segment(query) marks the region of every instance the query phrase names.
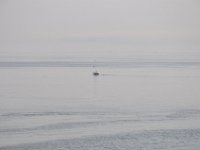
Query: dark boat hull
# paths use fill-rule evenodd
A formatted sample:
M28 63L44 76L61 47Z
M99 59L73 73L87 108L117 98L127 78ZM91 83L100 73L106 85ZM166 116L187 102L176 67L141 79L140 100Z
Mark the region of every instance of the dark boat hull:
M93 72L94 77L95 76L98 76L100 74L97 72Z

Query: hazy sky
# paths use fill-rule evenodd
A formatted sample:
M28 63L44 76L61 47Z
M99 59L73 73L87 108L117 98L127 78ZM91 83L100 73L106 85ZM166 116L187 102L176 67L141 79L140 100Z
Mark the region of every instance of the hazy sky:
M95 57L136 57L140 58L145 57L172 58L200 58L200 0L0 0L0 60L21 57L34 58L38 58L74 57L84 57L88 56Z

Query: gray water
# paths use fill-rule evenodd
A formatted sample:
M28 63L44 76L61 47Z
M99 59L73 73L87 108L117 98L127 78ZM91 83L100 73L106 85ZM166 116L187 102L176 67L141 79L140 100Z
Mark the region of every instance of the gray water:
M199 150L200 144L200 68L198 63L190 63L189 65L184 63L152 63L148 65L148 62L137 65L129 64L114 65L110 64L104 65L99 65L98 70L101 76L95 77L92 74L93 69L90 63L84 66L80 66L76 64L65 66L56 65L45 66L45 63L34 66L34 63L24 65L23 63L16 66L5 62L1 63L0 74L0 150L105 150L153 150L157 149L170 150Z

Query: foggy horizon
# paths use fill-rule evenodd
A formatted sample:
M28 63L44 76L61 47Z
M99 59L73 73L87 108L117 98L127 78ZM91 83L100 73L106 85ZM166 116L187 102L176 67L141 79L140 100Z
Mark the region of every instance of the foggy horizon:
M0 0L0 150L137 150L199 150L200 146L200 26L200 0L194 0Z
M196 0L151 0L153 1L145 0L138 1L134 0L103 0L99 1L87 0L62 0L58 1L52 0L0 0L0 60L4 61L21 60L51 60L70 57L76 59L81 57L85 59L90 58L96 59L101 58L122 58L145 59L189 59L196 60L200 59L200 30L199 7L200 3Z

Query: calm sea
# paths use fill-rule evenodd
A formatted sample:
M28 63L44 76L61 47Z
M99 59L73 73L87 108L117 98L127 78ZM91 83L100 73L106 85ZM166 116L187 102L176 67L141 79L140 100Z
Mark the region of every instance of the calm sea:
M113 150L153 150L157 149L161 150L199 150L200 146L200 64L196 62L126 62L121 63L116 61L112 62L92 62L0 62L0 150ZM94 70L93 66L97 66L100 75L95 77L91 74Z

